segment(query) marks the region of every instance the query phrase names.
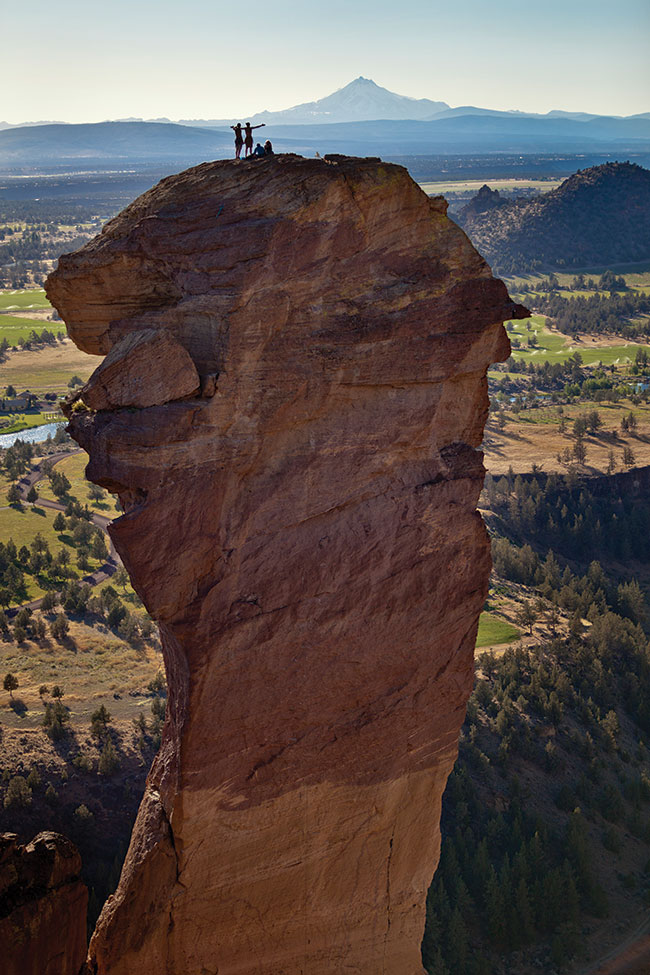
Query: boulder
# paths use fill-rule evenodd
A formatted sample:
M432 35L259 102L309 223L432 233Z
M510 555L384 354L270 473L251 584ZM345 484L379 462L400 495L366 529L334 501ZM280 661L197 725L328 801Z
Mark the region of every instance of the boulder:
M89 409L97 411L129 407L144 408L190 397L198 392L200 385L198 373L188 353L169 331L159 328L128 332L114 345L82 389L78 395Z

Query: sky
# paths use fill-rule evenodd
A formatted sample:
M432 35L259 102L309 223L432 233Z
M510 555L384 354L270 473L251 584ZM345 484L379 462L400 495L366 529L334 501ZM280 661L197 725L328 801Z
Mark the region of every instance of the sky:
M109 0L58 0L31 0L30 4L6 3L3 13L3 77L13 79L0 94L0 121L57 120L79 122L129 117L208 118L243 117L262 110L277 110L323 97L361 75L399 94L496 109L544 112L554 109L623 115L650 111L650 0L545 0L544 5L523 0L400 0L271 0Z

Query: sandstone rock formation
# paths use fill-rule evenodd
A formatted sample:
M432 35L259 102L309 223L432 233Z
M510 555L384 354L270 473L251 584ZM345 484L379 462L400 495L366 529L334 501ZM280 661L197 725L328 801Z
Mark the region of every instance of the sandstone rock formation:
M199 377L191 358L184 348L168 331L160 329L145 329L128 333L115 344L84 387L83 402L91 409L97 411L117 408L125 406L145 407L163 404L172 400L188 397L198 393L200 388Z
M476 505L483 478L480 444L488 407L486 368L510 352L502 321L523 315L447 213L443 199L429 200L401 167L357 159L315 160L281 156L257 161L208 163L167 179L133 203L78 253L62 258L46 289L75 342L90 353L109 353L134 332L167 333L188 352L201 379L201 394L193 398L172 380L165 404L73 413L71 431L90 454L89 478L119 494L125 510L110 531L136 589L160 625L170 693L163 742L150 774L118 890L105 907L90 946L89 971L117 975L137 972L173 975L419 974L425 895L438 859L440 805L472 682L475 633L490 570L489 544ZM120 355L114 382L130 363ZM92 404L93 378L81 398ZM142 390L150 379L140 365Z
M1 948L0 968L4 975L78 975L86 955L86 929L87 889L80 879L81 859L74 845L62 835L51 832L41 832L26 846L18 844L16 834L0 834L0 942Z

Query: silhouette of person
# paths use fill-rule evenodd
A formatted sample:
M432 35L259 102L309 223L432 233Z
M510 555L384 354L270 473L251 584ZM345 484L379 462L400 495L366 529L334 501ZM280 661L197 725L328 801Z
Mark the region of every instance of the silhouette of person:
M264 127L264 123L252 127L250 122L247 122L245 126L245 136L244 140L245 148L245 157L252 155L253 149L253 138L252 131L257 128Z
M272 144L270 140L266 140L265 144L264 145L264 151L266 155L274 155Z
M256 147L252 155L257 158L266 156L266 154L264 149L260 143L257 143Z
M242 131L242 127L240 121L236 125L230 126L233 130L235 134L235 158L240 159L241 150L244 143Z

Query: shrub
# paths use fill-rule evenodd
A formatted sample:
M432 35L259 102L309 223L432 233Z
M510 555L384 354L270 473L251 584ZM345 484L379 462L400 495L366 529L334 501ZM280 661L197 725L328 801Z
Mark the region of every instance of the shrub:
M93 771L93 761L91 756L87 753L83 752L79 752L72 760L72 764L82 772L89 773Z
M50 783L47 787L45 791L45 800L51 805L55 805L58 801L58 793L52 784Z
M47 703L42 723L48 735L54 742L62 739L66 732L66 725L69 721L69 714L59 699L53 704Z
M62 642L67 637L69 630L69 623L65 616L61 613L56 615L50 624L50 630L52 635L57 641Z
M91 715L91 732L93 736L102 739L106 737L108 730L108 725L111 720L111 714L103 704Z
M26 808L31 805L32 797L32 792L24 777L17 775L10 780L4 800L4 806L7 810L12 807L22 808Z
M81 832L85 833L89 832L94 823L94 815L85 804L82 804L74 810L74 818L77 825Z
M98 769L99 773L106 776L110 776L119 768L120 764L119 757L110 739L106 741L101 753L98 765Z
M41 611L44 613L49 613L56 607L57 603L57 597L56 593L52 591L47 591L42 599L41 606Z

